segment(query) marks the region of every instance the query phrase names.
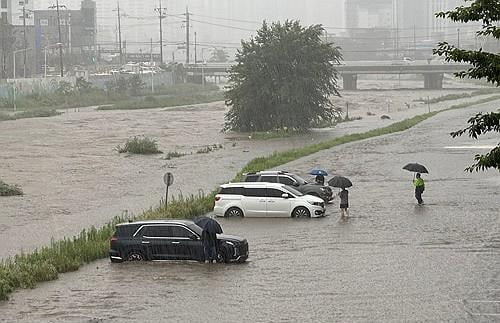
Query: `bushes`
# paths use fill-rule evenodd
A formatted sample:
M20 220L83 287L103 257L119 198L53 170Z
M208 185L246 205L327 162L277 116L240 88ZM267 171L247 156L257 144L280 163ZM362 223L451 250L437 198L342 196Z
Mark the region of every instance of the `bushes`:
M118 153L123 153L142 154L146 155L151 154L159 154L163 152L158 149L158 146L156 140L146 137L136 136L131 139L128 139L123 147L117 146Z
M23 195L23 191L22 190L19 186L15 185L10 185L0 180L0 196L16 196Z

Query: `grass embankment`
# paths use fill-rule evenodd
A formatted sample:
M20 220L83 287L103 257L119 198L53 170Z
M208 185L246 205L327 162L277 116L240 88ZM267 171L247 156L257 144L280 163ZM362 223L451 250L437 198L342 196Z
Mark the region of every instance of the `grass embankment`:
M10 114L8 114L4 112L0 112L0 121L16 120L21 119L28 118L49 117L60 115L61 113L54 109L42 109L38 110L34 110L22 111L18 113Z
M204 86L192 84L184 84L182 85L178 85L171 89L165 88L156 93L155 96L148 95L144 97L119 101L112 104L100 106L97 110L128 110L145 109L160 108L196 104L215 102L224 100L224 95L217 86L213 85Z
M0 121L13 120L25 118L57 116L61 113L56 110L92 106L100 106L98 110L137 109L158 108L220 101L224 99L223 94L216 85L181 84L158 88L153 96L147 89L135 91L134 95L129 94L129 90L104 90L91 87L79 88L65 84L63 89L59 89L52 93L36 93L16 98L16 109L20 112L12 113L14 106L12 99L0 99Z
M100 229L93 228L83 231L76 237L59 241L54 241L48 246L27 254L23 254L4 260L0 262L0 299L6 300L10 293L19 288L32 288L39 282L56 279L59 273L77 270L81 265L107 256L109 245L109 239L117 223L129 220L126 218L118 217ZM489 98L454 106L444 110L432 112L394 123L386 127L372 130L362 133L347 135L309 146L273 154L269 156L256 158L249 162L235 177L234 181L240 180L243 173L262 170L272 168L335 146L388 134L404 131L443 111L462 108L477 104L500 99L499 95ZM191 196L187 198L180 197L171 201L167 211L160 207L148 211L136 217L130 219L135 220L170 218L191 218L205 214L213 209L213 198L216 192L214 191L206 195Z
M0 196L18 196L23 195L23 191L22 190L19 186L15 185L10 185L0 180Z
M471 92L473 93L450 94L433 98L429 99L423 98L421 98L415 101L417 101L432 104L441 102L445 101L456 100L465 98L469 98L482 95L493 94L498 94L500 93L500 89L496 88L485 88L483 89L478 90Z

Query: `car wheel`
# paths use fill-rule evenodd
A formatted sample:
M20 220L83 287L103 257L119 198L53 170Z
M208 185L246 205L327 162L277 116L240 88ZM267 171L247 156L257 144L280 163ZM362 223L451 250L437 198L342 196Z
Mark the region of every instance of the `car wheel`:
M297 218L311 217L310 213L308 209L304 207L298 207L292 211L292 217Z
M217 262L220 263L229 263L229 259L227 251L224 248L222 251L221 249L217 255Z
M145 258L142 252L134 250L129 253L128 256L127 260L130 261L144 261L145 259Z
M244 217L242 210L236 207L231 207L233 208L228 209L225 214L225 217Z

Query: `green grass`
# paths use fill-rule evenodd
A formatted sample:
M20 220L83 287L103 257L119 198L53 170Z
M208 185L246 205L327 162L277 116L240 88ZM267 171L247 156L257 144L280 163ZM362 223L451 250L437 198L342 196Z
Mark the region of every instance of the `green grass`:
M155 97L148 96L142 99L136 99L123 101L108 105L98 107L98 110L129 110L148 109L169 107L205 103L209 103L224 100L223 92L215 91L213 92L199 93L188 95L159 96Z
M158 88L153 96L146 88L140 92L145 96L132 96L125 93L120 93L113 91L108 92L104 90L95 88L90 88L81 92L75 91L65 94L57 92L51 93L36 93L24 96L19 96L16 100L16 107L19 112L16 114L11 114L14 108L12 99L0 99L0 121L13 120L24 118L39 117L48 117L61 114L55 110L62 110L70 108L93 106L100 106L98 110L131 109L141 109L176 106L211 102L224 100L223 94L216 85L179 84L171 86Z
M120 153L143 154L141 155L159 154L163 152L158 149L157 141L148 137L136 136L127 140L127 141L123 147L119 146L117 148L118 152Z
M20 119L29 118L50 117L59 115L62 113L60 112L59 112L54 109L42 109L38 110L31 110L23 111L13 114L9 114L0 112L0 121L16 120Z
M59 273L74 271L84 264L99 259L107 257L109 246L109 240L117 223L123 222L130 219L122 216L114 218L111 222L98 229L94 228L84 230L77 236L57 241L52 241L50 245L32 252L18 255L0 262L0 300L6 300L13 291L20 288L34 288L37 283L57 279ZM388 134L404 131L437 114L442 111L436 111L394 123L386 127L361 133L347 135L309 146L273 154L269 156L256 158L251 161L238 173L233 181L240 180L243 173L262 170L272 168L335 146ZM167 209L161 208L151 209L136 217L129 218L132 220L171 218L191 218L205 214L213 209L213 201L216 191L206 194L192 195L186 198L181 196L170 201ZM500 95L484 99L453 106L443 111L467 107L472 105L500 99Z
M500 93L500 89L496 88L482 88L484 89L477 90L470 93L450 94L433 98L432 98L428 100L425 98L420 98L415 101L418 101L431 104L437 103L445 101L462 99L465 98L469 98L481 95L494 94L498 94Z
M19 186L15 185L10 185L0 180L0 196L18 196L23 195L23 191L22 190Z

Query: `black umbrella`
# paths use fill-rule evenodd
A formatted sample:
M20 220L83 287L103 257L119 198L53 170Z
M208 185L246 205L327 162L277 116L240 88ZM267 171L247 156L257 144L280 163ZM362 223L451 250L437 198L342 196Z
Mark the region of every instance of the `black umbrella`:
M203 216L197 218L194 222L200 227L210 233L220 234L223 233L222 227L220 225L215 219L209 217Z
M340 188L347 188L352 186L352 182L347 178L342 176L335 176L327 182L329 183L328 184L333 187Z
M425 166L422 165L417 163L410 163L403 167L403 169L411 172L422 173L428 173L428 171Z

